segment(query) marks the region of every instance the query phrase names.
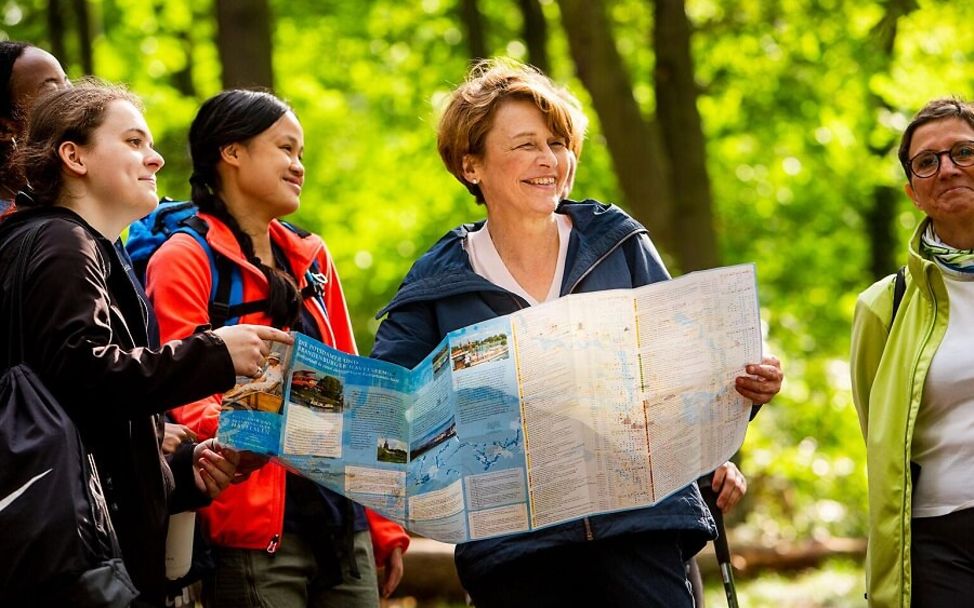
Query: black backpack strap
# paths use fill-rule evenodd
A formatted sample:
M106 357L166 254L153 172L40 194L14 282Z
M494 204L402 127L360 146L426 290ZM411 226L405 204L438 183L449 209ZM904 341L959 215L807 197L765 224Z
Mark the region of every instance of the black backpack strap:
M8 341L7 364L12 367L24 361L25 354L25 343L23 315L23 301L22 294L27 277L27 268L29 260L34 259L33 250L34 244L41 229L45 226L47 222L42 222L25 229L26 235L22 240L20 246L20 251L14 272L14 278L11 288L11 312L8 322Z
M282 225L289 230L297 235L301 238L305 238L312 235L312 233L301 228L287 221L279 220Z
M894 287L892 305L892 311L890 317L890 328L895 318L899 307L905 292L906 286L905 267L900 267L894 277Z
M316 300L322 313L328 318L328 313L324 299L324 291L327 284L327 277L321 273L317 260L313 260L309 269L305 274L306 286L300 290L300 296L302 300L312 299ZM306 238L313 235L312 233L286 221L279 221L283 226L301 238Z
M180 225L184 226L192 230L202 237L207 235L209 228L208 224L201 218L197 215L192 215L180 221Z

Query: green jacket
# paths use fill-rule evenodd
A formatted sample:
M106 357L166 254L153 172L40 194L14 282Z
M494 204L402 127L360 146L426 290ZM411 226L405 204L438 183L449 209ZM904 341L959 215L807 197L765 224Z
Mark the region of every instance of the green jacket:
M855 311L852 334L851 365L853 395L867 449L869 516L869 539L866 568L868 598L871 606L909 608L911 585L911 547L912 486L910 467L912 437L930 363L946 331L949 311L946 289L939 266L919 254L920 236L928 223L926 219L917 229L910 243L905 292L894 321L890 327L893 293L892 275L877 282L859 295Z

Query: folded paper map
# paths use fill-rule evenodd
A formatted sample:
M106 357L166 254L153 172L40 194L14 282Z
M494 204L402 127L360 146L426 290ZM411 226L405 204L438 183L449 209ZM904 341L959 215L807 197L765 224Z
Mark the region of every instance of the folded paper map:
M444 542L460 542L533 530L589 515L651 506L722 464L742 445L752 405L734 390L734 378L763 357L754 265L741 265L691 273L679 278L634 289L571 295L452 332L412 371L383 361L345 354L298 333L292 346L276 344L259 379L245 379L225 395L217 439L228 445L273 456L285 466L400 523L412 531Z

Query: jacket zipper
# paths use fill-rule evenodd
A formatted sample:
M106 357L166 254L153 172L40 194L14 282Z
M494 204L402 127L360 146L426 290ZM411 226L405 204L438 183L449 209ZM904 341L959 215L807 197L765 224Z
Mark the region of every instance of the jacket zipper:
M517 311L523 310L525 308L523 304L521 302L519 297L513 294L510 294L510 297L515 304L517 308Z
M574 293L574 291L578 286L595 268L595 267L621 246L625 242L634 235L647 232L642 228L638 229L635 229L617 241L614 246L609 249L590 265L585 271L572 285L567 291L566 294Z
M272 555L276 553L280 543L280 534L275 534L271 539L266 549L267 553Z
M932 318L919 350L913 363L911 376L909 393L911 401L915 386L916 372L919 366L919 362L934 330L938 312L938 304L930 278L929 273L924 270L926 277L926 285L933 307ZM905 529L907 522L906 516L907 508L907 497L905 491L901 506L903 515L901 519L901 529ZM902 605L904 583L906 576L906 564L904 560L901 565L901 579L899 597ZM910 481L912 496L912 482L910 475L909 456L905 455L907 463L904 474L904 487ZM905 544L905 534L900 534L900 555L905 555L907 548ZM903 432L908 433L913 409L911 404L911 413L908 413L907 427ZM911 443L908 434L904 438L905 445Z
M593 534L589 518L585 517L583 520L585 531L585 537L586 541L590 541L594 540L594 534Z

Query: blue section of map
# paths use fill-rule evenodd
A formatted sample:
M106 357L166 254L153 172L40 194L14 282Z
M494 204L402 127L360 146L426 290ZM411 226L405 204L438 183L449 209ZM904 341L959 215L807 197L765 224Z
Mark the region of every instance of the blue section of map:
M445 487L459 479L461 475L460 465L462 453L462 443L454 436L437 446L425 452L414 459L408 464L406 481L408 494L433 491Z
M470 448L474 461L474 468L481 472L489 472L496 468L509 468L513 464L519 466L523 465L523 442L520 428L514 430L513 435L503 436L491 441L470 444Z
M275 413L247 410L234 410L221 412L217 438L219 442L231 446L239 450L245 450L267 455L277 455L279 451L279 439L281 431L281 416Z

